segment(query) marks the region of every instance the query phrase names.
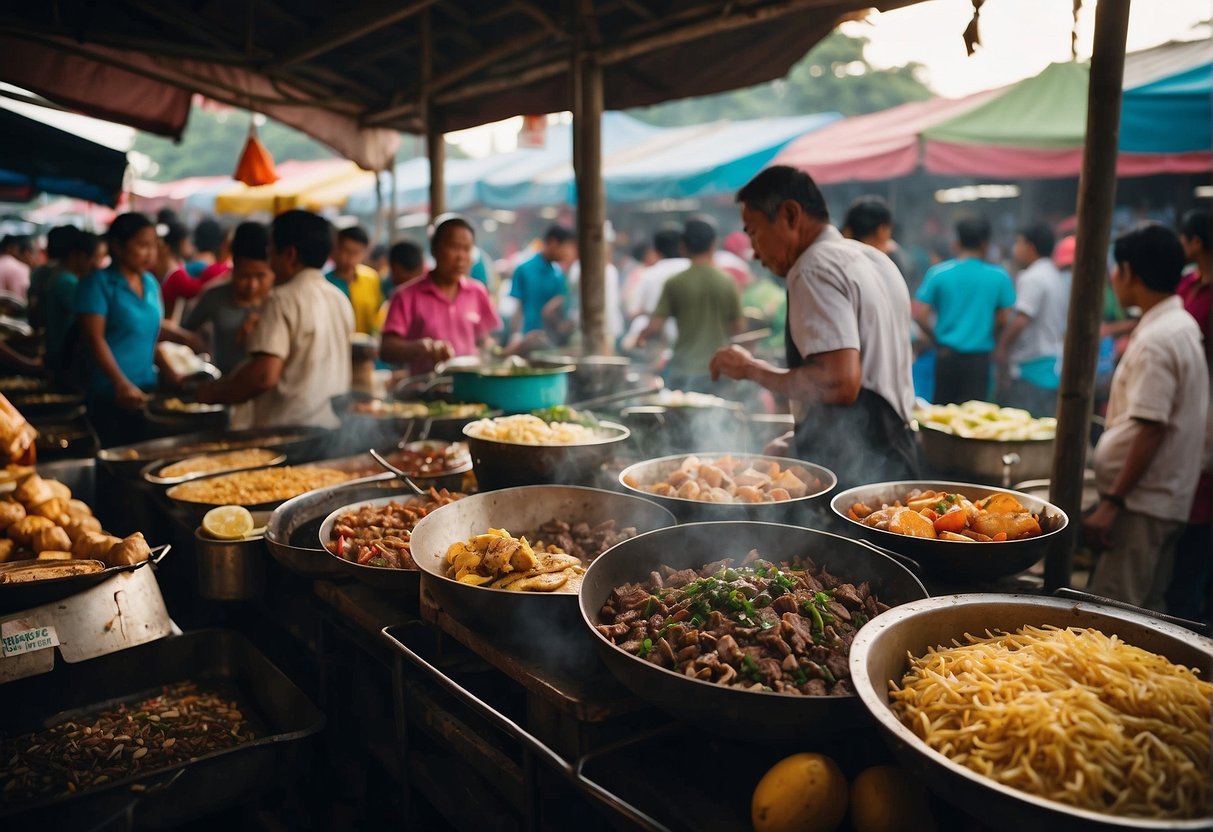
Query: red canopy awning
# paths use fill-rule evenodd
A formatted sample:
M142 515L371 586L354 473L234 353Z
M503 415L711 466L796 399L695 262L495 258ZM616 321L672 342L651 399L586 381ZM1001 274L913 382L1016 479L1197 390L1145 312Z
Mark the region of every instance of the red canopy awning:
M961 99L938 99L909 103L879 112L853 117L805 135L793 141L778 154L771 164L789 165L807 171L820 185L851 181L877 181L895 178L912 173L919 165L919 134L930 126L947 120L978 106L1000 92L992 90L979 92Z

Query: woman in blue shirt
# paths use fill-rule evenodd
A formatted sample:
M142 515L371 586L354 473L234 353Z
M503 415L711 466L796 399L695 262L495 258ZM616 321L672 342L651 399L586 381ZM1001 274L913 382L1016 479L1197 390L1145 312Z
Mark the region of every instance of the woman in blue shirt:
M157 344L164 315L159 285L150 272L157 255L157 236L153 223L142 214L128 213L115 218L106 238L112 261L109 267L94 272L79 283L75 297L75 307L82 345L89 359L86 392L90 419L104 447L138 441L147 434L142 409L157 380Z

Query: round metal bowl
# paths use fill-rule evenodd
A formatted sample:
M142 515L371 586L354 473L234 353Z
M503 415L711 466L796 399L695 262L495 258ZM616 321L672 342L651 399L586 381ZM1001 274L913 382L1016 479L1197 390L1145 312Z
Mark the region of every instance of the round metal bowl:
M554 518L573 524L584 521L592 525L614 519L617 528L634 527L641 533L674 525L675 519L668 511L647 500L613 492L574 486L526 486L474 495L437 510L418 523L412 534L412 555L422 573L420 582L447 613L496 631L511 630L520 642L534 641L537 646L559 642L564 635L578 635L575 593L521 592L470 585L446 577L446 553L451 545L486 532L491 528L503 528L517 535L531 531Z
M860 631L852 645L849 662L853 682L862 705L871 713L901 763L921 777L934 792L982 819L982 823L996 829L1059 832L1102 829L1210 829L1211 820L1167 821L1119 817L1070 807L997 783L929 748L891 711L888 699L889 681L901 679L907 667L907 654L922 655L929 648L989 630L1011 631L1022 626L1090 627L1118 636L1127 643L1163 655L1173 662L1199 669L1202 678L1213 676L1213 642L1184 629L1143 615L1095 604L1040 597L1006 594L974 594L937 597L911 603L884 613Z
M684 525L658 530L619 544L597 559L585 575L579 599L581 617L602 659L617 678L638 695L680 719L719 734L753 741L784 741L793 736L853 729L865 717L856 696L802 696L730 687L692 678L659 666L623 650L598 632L599 612L613 590L626 583L643 582L664 564L673 569L698 568L724 557L743 558L752 548L774 563L805 555L840 579L850 582L869 581L878 600L891 606L928 597L925 588L908 569L864 542L848 540L827 532L761 522L710 522ZM886 612L872 620L882 620Z
M392 502L411 503L421 502L425 500L407 489L391 495L356 502L337 507L326 516L319 527L317 540L320 546L334 563L336 570L370 586L404 596L415 597L419 594L420 572L414 569L383 567L353 562L331 552L326 545L331 536L333 527L340 516L363 507L380 507Z
M811 520L811 510L825 498L837 485L837 476L827 468L808 462L790 458L741 453L711 452L693 454L705 461L728 455L746 462L759 461L778 464L782 468L797 466L805 468L823 483L823 487L800 498L770 503L735 503L725 504L651 494L637 486L661 482L676 470L690 455L685 453L662 457L633 464L620 473L619 482L628 492L654 501L670 510L682 522L720 520L754 520L804 524Z
M452 394L455 401L483 402L491 407L510 413L519 413L564 404L568 401L569 377L575 368L570 365L547 367L452 367L448 364L449 371L452 376Z
M602 465L612 457L630 436L628 428L613 422L603 421L597 425L605 434L595 441L576 445L559 445L543 446L512 443L480 438L469 433L470 424L462 432L468 443L479 488L484 491L521 486L549 484L586 484L594 481Z
M632 366L631 359L624 356L602 355L577 355L555 351L537 351L530 356L532 365L538 367L556 367L573 366L569 382L569 397L575 401L595 398L627 387L627 378Z
M398 493L401 485L393 479L340 485L307 493L283 502L270 516L266 525L265 540L271 555L283 566L294 573L308 577L331 577L345 574L332 556L318 544L318 530L321 523L334 509L357 502Z
M1016 481L1049 477L1052 470L1054 439L1024 440L1001 440L966 438L927 423L918 423L924 462L930 470L944 476L961 476L989 484L1007 486Z
M844 521L847 529L882 547L915 560L927 571L952 583L971 581L991 581L1021 572L1041 560L1055 537L1068 526L1068 517L1062 510L1048 501L1019 492L970 483L931 481L894 481L856 487L836 494L830 504L834 513ZM973 500L1000 493L1011 494L1033 513L1039 514L1043 535L1022 540L982 543L969 543L910 537L870 527L851 519L847 512L856 503L864 503L874 508L903 499L913 489L960 493Z
M408 443L396 449L380 451L389 461L395 463L392 455L400 451L423 451L427 449L449 450L458 463L442 473L422 474L412 475L408 469L401 466L422 489L433 488L437 490L461 491L465 475L473 469L472 460L466 444L462 442L451 442L435 439L428 439Z

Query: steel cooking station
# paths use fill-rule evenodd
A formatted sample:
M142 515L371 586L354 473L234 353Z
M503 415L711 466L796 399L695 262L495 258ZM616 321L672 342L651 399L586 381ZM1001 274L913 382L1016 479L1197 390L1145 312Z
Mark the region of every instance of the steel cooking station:
M0 587L5 652L0 659L0 695L24 707L6 710L0 741L47 729L82 732L88 721L175 712L143 705L187 682L239 718L253 739L175 759L120 749L99 764L86 757L68 790L0 804L3 828L127 829L225 823L251 829L325 829L386 824L427 829L733 830L751 828L750 795L765 771L791 753L829 754L849 778L872 766L899 763L934 788L929 805L939 829L984 830L1031 824L1062 829L1075 819L1058 808L991 793L903 742L881 688L897 659L886 645L920 644L922 635L882 629L902 608L930 610L935 633L953 617L972 627L988 597L1004 623L1012 611L1132 625L1151 649L1213 672L1213 643L1193 633L1075 595L1045 600L1030 569L1069 518L1039 497L1005 491L1010 476L1035 476L1041 442L974 449L930 427L921 431L937 481L876 484L838 493L835 474L806 460L762 456L761 449L788 424L721 400L675 394L621 362L555 353L536 360L540 370L454 368L445 376L411 380L388 399L352 398L337 403L346 429L198 430L38 466L40 476L64 483L114 532L142 531L154 549L148 560L88 577ZM616 588L656 581L643 616L679 573L752 550L774 562L806 554L836 582L872 595L854 644L875 644L837 695L785 695L721 683L644 658L649 651L698 657L701 647L682 642L628 651L598 631L600 611ZM850 517L853 505L890 503L916 487L986 499L1009 492L1040 524L1036 537L975 546L903 536ZM565 592L516 592L492 587L496 572L458 581L453 563L492 528L510 545L544 527L560 541L606 547L587 555ZM756 611L778 599L772 572L742 579L727 565L696 580L751 583L734 608ZM215 540L203 526L209 510L231 503L249 508L255 528L238 539ZM481 408L450 406L451 386L474 390ZM378 464L371 448L408 476L408 485ZM820 629L847 610L821 604ZM567 443L544 446L527 431L565 436ZM1006 806L996 817L979 811L987 798ZM19 748L0 784L26 764ZM201 742L185 724L173 742ZM41 788L25 774L13 790ZM536 409L545 419L509 421ZM257 490L297 482L295 491Z

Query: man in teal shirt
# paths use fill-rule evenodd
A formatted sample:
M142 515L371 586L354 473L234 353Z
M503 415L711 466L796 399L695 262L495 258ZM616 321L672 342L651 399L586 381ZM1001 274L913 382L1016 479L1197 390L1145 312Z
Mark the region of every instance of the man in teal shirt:
M554 224L545 234L542 249L535 256L516 267L513 274L510 295L519 301L519 309L513 318L511 326L511 340L545 328L544 310L558 296L567 304L569 295L568 281L560 263L571 261L576 255L575 235L570 228Z
M991 235L990 223L983 217L970 217L957 221L957 257L929 268L915 297L914 319L937 347L935 403L961 403L971 400L988 400L990 395L991 358L996 344L996 334L1015 302L1015 288L1009 273L1004 268L984 261Z

